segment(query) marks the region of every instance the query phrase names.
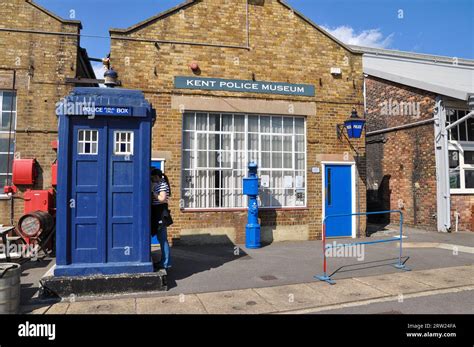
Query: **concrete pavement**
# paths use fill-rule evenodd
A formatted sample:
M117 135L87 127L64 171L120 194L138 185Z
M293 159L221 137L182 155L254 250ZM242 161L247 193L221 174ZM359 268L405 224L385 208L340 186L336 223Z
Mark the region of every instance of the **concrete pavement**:
M378 303L398 301L403 302L408 299L464 292L474 294L474 265L446 268L351 278L338 280L336 286L318 281L289 285L214 292L160 296L142 296L110 298L103 300L84 300L75 298L63 302L39 307L31 306L23 306L24 313L47 314L261 314L284 313L310 313Z

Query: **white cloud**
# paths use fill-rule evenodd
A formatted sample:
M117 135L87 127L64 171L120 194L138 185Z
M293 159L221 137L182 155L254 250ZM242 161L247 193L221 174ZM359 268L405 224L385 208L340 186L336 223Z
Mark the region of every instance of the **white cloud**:
M384 36L380 29L374 29L364 30L358 33L352 28L348 26L340 26L335 28L323 27L322 28L341 41L346 44L363 46L377 48L387 48L391 45L394 34L393 33L385 37Z

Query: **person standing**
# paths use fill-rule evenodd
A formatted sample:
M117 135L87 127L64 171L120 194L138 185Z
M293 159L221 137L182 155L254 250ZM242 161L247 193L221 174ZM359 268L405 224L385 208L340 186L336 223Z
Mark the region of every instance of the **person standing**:
M173 224L169 210L168 203L171 192L169 181L167 176L159 169L153 169L151 173L152 187L152 227L155 232L156 229L156 233L161 249L161 260L159 264L160 268L171 269L170 249L167 237L167 227Z

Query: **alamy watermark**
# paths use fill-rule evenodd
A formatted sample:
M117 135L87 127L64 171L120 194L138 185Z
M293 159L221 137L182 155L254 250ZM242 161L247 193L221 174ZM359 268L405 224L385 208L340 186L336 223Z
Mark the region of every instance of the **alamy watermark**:
M67 98L63 98L55 104L56 109L56 115L79 115L77 116L85 115L90 119L94 119L96 115L96 104L91 97L88 101L85 97L83 102L70 102Z
M419 102L401 101L390 99L379 104L380 110L381 115L386 116L411 116L416 118L421 116L421 103Z
M365 257L365 245L361 244L345 245L347 244L338 244L335 240L333 243L326 246L326 252L325 250L326 257L337 258L355 258L359 261L364 261Z

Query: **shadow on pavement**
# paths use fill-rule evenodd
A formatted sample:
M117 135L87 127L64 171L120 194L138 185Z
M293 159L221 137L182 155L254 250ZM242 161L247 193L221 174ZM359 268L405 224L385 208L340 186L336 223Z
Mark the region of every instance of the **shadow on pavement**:
M206 271L220 267L225 264L245 257L249 257L247 253L231 242L229 238L221 236L215 236L207 235L207 244L198 245L190 245L189 239L181 244L174 245L171 249L171 260L172 268L168 270L167 282L169 290L177 286L176 281L178 281ZM152 252L154 264L158 263L161 257L161 252L158 250ZM212 237L214 242L209 242Z

